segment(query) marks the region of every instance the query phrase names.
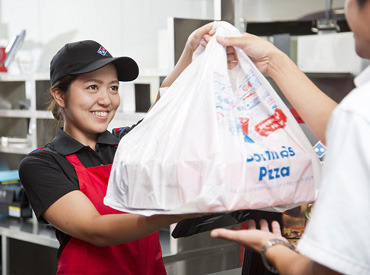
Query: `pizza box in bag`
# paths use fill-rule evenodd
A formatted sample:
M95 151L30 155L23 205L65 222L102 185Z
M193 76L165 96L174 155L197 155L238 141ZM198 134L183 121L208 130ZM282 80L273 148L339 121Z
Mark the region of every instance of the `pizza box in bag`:
M307 138L288 109L265 78L241 49L236 48L239 64L234 68L228 71L226 49L216 41L216 36L241 36L240 32L230 24L225 22L215 22L216 33L204 49L201 45L194 54L193 61L167 90L140 124L121 139L114 160L104 203L121 211L145 215L162 214L204 213L227 212L242 209L263 209L271 211L283 211L301 204L314 201L317 195L320 172L320 162Z

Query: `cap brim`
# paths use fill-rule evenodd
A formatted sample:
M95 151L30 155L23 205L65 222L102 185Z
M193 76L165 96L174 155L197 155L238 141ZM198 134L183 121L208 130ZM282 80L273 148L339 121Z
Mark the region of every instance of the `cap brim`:
M117 73L118 81L131 81L136 79L139 73L139 69L137 64L132 58L128 57L118 57L116 58L106 58L95 61L89 64L70 73L71 75L78 74L82 74L91 72L99 69L111 63L115 65Z

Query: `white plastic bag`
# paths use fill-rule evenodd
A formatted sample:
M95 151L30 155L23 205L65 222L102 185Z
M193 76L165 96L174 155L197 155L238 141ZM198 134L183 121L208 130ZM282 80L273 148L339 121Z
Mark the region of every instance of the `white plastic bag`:
M225 48L217 42L216 36L240 36L240 32L227 22L215 22L216 32L204 50L201 46L193 56L193 62L177 79L147 115L143 121L121 140L116 153L104 202L111 207L122 211L146 215L167 214L225 212L242 209L265 209L282 211L304 203L314 201L320 172L320 163L309 142L290 112L271 86L242 50L236 49L240 65L228 72Z

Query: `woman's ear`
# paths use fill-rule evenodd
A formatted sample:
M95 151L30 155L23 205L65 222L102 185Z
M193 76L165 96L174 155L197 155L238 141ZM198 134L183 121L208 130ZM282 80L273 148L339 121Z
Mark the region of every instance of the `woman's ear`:
M65 108L65 99L66 95L65 92L64 92L57 88L55 88L51 90L51 94L53 97L55 101L61 108Z

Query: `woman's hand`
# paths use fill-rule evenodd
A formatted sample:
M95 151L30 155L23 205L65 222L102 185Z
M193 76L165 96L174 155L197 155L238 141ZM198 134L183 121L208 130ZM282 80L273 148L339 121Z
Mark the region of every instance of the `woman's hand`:
M261 72L269 74L269 69L271 65L272 60L278 55L283 53L278 49L271 43L257 36L243 32L242 37L217 37L217 41L224 46L232 46L241 48L251 59L257 67Z
M188 39L185 47L187 47L193 52L197 49L199 45L202 45L204 48L211 38L215 33L216 29L213 29L213 22L202 26L191 33Z
M256 229L256 224L254 220L248 220L247 225L247 229L239 230L220 229L216 229L211 231L211 237L223 239L236 242L241 244L259 253L260 253L264 244L269 240L278 238L288 242L281 234L280 226L278 222L274 221L271 223L272 231L271 233L269 230L268 224L266 220L260 220L260 230Z
M161 87L169 87L185 69L192 61L192 57L195 50L201 45L205 47L215 33L215 29L213 29L213 23L209 23L195 30L190 34L186 43L183 51L176 65L169 75L165 79L162 83ZM160 97L160 93L158 93L156 101L158 101Z
M186 46L194 52L198 47L200 45L204 47L206 47L206 46L216 31L216 29L213 29L213 23L209 23L195 30L189 37ZM235 52L235 49L231 46L227 46L226 48L228 64L228 69L231 69L238 65L238 61L237 56Z

